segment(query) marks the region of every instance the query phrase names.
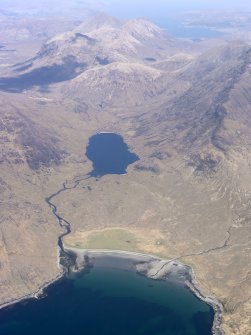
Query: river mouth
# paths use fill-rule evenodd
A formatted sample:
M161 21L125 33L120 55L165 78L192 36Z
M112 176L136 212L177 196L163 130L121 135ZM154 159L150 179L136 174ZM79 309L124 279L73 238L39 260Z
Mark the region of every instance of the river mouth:
M0 312L0 335L14 334L22 335L41 334L63 334L113 335L174 335L178 334L187 335L211 335L213 320L213 311L211 307L199 299L181 283L173 281L157 281L138 274L133 269L134 261L120 258L113 259L106 256L94 262L92 267L87 270L66 276L59 282L54 284L47 289L47 296L38 301L31 300L16 305Z
M140 158L131 152L121 136L113 133L99 133L90 138L86 151L86 155L93 163L93 169L88 175L75 177L72 183L64 183L61 189L46 199L58 221L61 227L65 227L65 233L59 237L59 246L62 254L61 261L66 258L65 276L46 290L46 296L39 301L29 300L24 303L20 303L9 309L4 309L0 314L0 335L10 335L53 334L58 333L63 334L114 335L174 335L178 334L187 335L211 335L214 324L214 309L212 305L188 288L186 282L191 283L191 274L182 265L174 264L174 268L181 266L181 272L174 270L174 275L163 280L154 280L138 269L137 264L146 263L148 267L149 256L145 255L147 262L137 255L128 257L123 252L117 257L111 257L101 250L102 257L95 256L90 258L82 254L83 263L78 264L78 253L74 250L64 248L63 238L71 232L71 224L59 215L53 199L61 193L77 187L79 183L92 177L99 178L107 174L127 174L127 167ZM76 269L85 264L84 270L76 273L70 273L66 271L74 264ZM74 260L72 265L68 260Z

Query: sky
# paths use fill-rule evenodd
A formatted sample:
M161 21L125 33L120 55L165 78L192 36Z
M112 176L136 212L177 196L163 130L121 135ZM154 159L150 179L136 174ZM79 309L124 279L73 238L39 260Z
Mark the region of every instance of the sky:
M29 12L41 14L42 13L48 14L56 13L60 15L70 16L71 15L81 16L82 12L88 7L94 10L100 10L105 11L113 15L121 18L142 17L147 17L156 22L161 22L165 18L176 15L183 12L204 9L219 9L223 8L228 9L240 9L247 8L251 9L251 0L24 0L0 0L0 14L1 10L13 12L20 14Z
M59 7L62 3L67 2L69 8L71 4L73 6L78 6L85 5L87 2L89 6L102 8L112 8L115 10L121 9L121 11L124 9L128 10L128 8L138 10L155 10L159 8L179 11L210 8L251 8L251 0L67 0L69 1L61 0L0 0L0 9L9 5L11 7L15 6L20 7L24 7L47 5L51 4Z
M211 9L226 8L230 9L241 8L251 8L251 0L189 0L103 0L102 2L112 9L117 10L128 10L128 8L135 8L138 12L139 10L143 11L156 10L156 8L165 10L186 11L200 9Z
M199 35L194 35L194 32L186 30L182 27L183 15L186 12L201 10L210 10L221 9L236 10L246 8L251 10L251 0L177 0L107 0L103 0L104 10L109 12L110 14L120 18L125 19L136 17L144 17L149 19L172 34L181 37L189 37L191 32L193 37L201 37L210 35L210 31L201 31Z

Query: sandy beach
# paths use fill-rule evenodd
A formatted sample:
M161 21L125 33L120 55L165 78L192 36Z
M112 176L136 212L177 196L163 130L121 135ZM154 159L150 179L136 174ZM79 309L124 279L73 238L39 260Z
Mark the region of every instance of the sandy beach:
M76 262L76 267L77 271L82 270L87 267L95 265L96 262L101 263L105 266L120 267L126 268L129 270L135 271L152 279L159 280L171 280L176 281L185 285L201 300L205 302L214 309L214 322L212 330L212 335L223 335L224 333L221 327L222 321L222 316L223 306L213 297L204 295L200 289L198 284L192 267L183 264L174 260L168 260L149 254L149 255L140 253L117 250L91 250L67 247L64 247L66 251L72 252L77 255Z
M212 331L212 335L222 335L224 334L221 328L222 320L222 305L213 297L203 295L196 280L193 269L189 266L183 264L174 260L167 260L154 255L118 250L91 250L65 247L66 252L73 253L76 257L76 262L75 267L71 270L78 272L96 264L109 267L123 268L132 271L134 271L149 278L156 280L170 280L178 282L186 286L201 300L205 302L214 309L214 322ZM50 281L43 284L37 291L16 299L5 304L0 305L0 309L2 309L28 299L37 299L41 298L48 287L62 278L66 274L62 267L62 272L56 277Z

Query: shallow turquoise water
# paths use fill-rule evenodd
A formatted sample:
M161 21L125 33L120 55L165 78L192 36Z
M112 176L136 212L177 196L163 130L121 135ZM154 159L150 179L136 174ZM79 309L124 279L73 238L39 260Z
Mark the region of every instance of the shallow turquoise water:
M0 335L58 334L65 335L75 334L98 335L183 335L210 335L213 319L213 311L209 306L195 297L190 291L179 284L166 281L154 281L139 275L134 272L113 268L94 267L89 273L83 273L71 276L52 286L48 290L48 296L38 301L31 300L0 312Z

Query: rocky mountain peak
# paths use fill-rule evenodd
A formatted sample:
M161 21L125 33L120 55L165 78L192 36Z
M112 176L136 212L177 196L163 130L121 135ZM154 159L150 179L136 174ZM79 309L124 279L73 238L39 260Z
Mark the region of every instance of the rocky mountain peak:
M109 28L119 28L122 26L122 22L119 20L105 13L100 13L94 16L93 16L86 20L77 27L74 31L80 33L87 33L104 27Z
M133 36L136 38L145 38L143 39L149 38L153 38L157 35L163 34L163 33L162 29L147 19L141 18L137 19L133 19L128 21L124 24L123 28Z

